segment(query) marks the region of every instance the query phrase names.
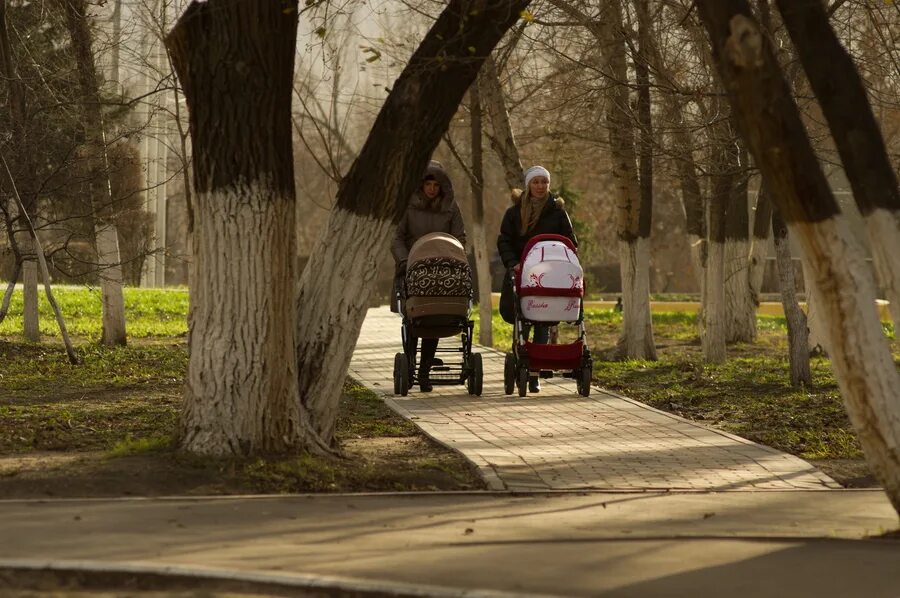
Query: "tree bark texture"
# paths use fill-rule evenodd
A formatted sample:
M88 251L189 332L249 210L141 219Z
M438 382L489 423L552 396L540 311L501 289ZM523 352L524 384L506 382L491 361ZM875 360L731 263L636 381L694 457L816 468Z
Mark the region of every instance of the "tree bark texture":
M85 139L93 154L91 158L91 178L90 187L93 224L102 298L102 343L108 345L125 345L127 340L123 290L122 269L116 227L109 218L109 212L113 210L104 128L99 89L85 0L59 0L65 12L70 36L77 64L85 123Z
M807 319L800 307L796 297L796 284L787 227L783 220L777 212L773 212L771 218L782 306L786 317L789 346L790 378L792 386L808 385L812 383L808 345L808 335Z
M290 115L297 18L297 3L210 0L191 4L165 39L187 100L194 159L195 223L189 331L189 358L185 400L181 421L181 446L190 452L218 455L285 452L298 449L302 439L294 350L294 214L295 204Z
M890 309L896 330L900 329L900 188L896 174L888 157L883 137L867 98L866 92L852 59L832 29L825 8L819 0L776 0L780 13L830 128L856 201L867 226L876 273L890 303Z
M745 0L698 0L699 14L710 36L717 66L744 137L790 231L802 244L810 278L810 287L825 316L832 365L849 415L869 463L896 510L900 511L900 404L897 400L900 378L877 314L873 278L838 206L807 137L798 110L766 36L762 32Z
M479 77L470 88L470 105L471 177L470 177L473 200L473 232L472 243L474 251L479 293L478 299L480 320L479 333L479 343L488 347L493 346L492 321L491 278L487 233L484 223L484 187L482 129L482 108Z
M483 107L491 124L492 135L488 137L492 148L500 160L504 170L504 178L509 189L523 188L523 170L517 145L511 125L505 97L498 71L493 57L489 56L486 60L479 75L478 83Z
M300 281L296 305L299 319L296 346L301 403L310 415L314 431L323 443L333 444L334 420L346 372L368 305L374 277L376 259L386 251L391 236L427 164L429 156L439 142L467 89L474 81L486 58L528 4L528 0L450 0L393 86L357 158L341 182L328 225L312 253Z

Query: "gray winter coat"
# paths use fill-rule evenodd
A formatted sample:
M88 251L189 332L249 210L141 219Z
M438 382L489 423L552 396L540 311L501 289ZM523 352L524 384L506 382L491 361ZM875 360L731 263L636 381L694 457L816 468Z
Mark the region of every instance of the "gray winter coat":
M406 261L410 249L416 240L428 233L439 232L452 234L464 247L466 242L465 228L459 207L455 201L452 185L447 175L439 163L432 161L429 165L424 176L433 175L440 185L443 195L438 210L427 210L426 199L420 189L413 195L405 213L398 225L392 247L392 255L398 265Z

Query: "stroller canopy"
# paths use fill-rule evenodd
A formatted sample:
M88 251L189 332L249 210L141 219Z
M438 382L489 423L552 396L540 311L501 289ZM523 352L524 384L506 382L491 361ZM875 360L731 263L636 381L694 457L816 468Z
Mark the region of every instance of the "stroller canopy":
M454 236L446 233L428 233L417 240L411 248L408 257L408 266L413 267L416 263L433 258L448 258L467 263L467 259L464 247Z

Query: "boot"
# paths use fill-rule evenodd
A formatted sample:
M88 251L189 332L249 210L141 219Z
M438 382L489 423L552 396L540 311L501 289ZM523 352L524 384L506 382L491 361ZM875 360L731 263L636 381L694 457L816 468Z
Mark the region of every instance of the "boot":
M528 386L528 391L531 393L539 393L541 389L540 382L539 378L535 376L536 377L529 377Z
M420 392L429 392L433 391L433 386L430 381L430 368L421 367L418 374Z

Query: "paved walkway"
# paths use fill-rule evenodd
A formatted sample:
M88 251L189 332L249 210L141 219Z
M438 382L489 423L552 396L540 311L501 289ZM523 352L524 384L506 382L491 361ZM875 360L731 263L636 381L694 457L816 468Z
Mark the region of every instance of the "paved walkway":
M435 391L426 395L413 388L407 397L393 396L393 357L400 349L400 318L385 307L371 308L361 331L349 374L382 396L391 407L417 424L432 438L461 452L479 468L491 489L524 491L588 489L597 490L804 490L839 488L838 484L803 460L733 435L699 425L594 387L590 399L578 396L573 381L558 379L542 380L542 392L525 398L503 394L503 353L478 346L484 360L484 391L482 397L470 397L463 386L435 386Z
M210 590L228 590L227 580L245 580L258 596L434 596L449 598L546 596L665 597L727 596L737 598L764 596L897 598L900 594L900 541L859 539L897 527L897 515L881 491L784 491L707 493L644 492L633 494L576 493L500 495L485 493L346 495L101 500L0 501L0 596L6 596L4 573L30 566L32 570L99 571L101 575L61 575L63 584L75 578L83 586L93 578L118 587L176 590L174 575L184 577L193 593L178 596L221 595ZM320 592L284 592L289 586L319 588ZM142 583L153 571L162 574Z

